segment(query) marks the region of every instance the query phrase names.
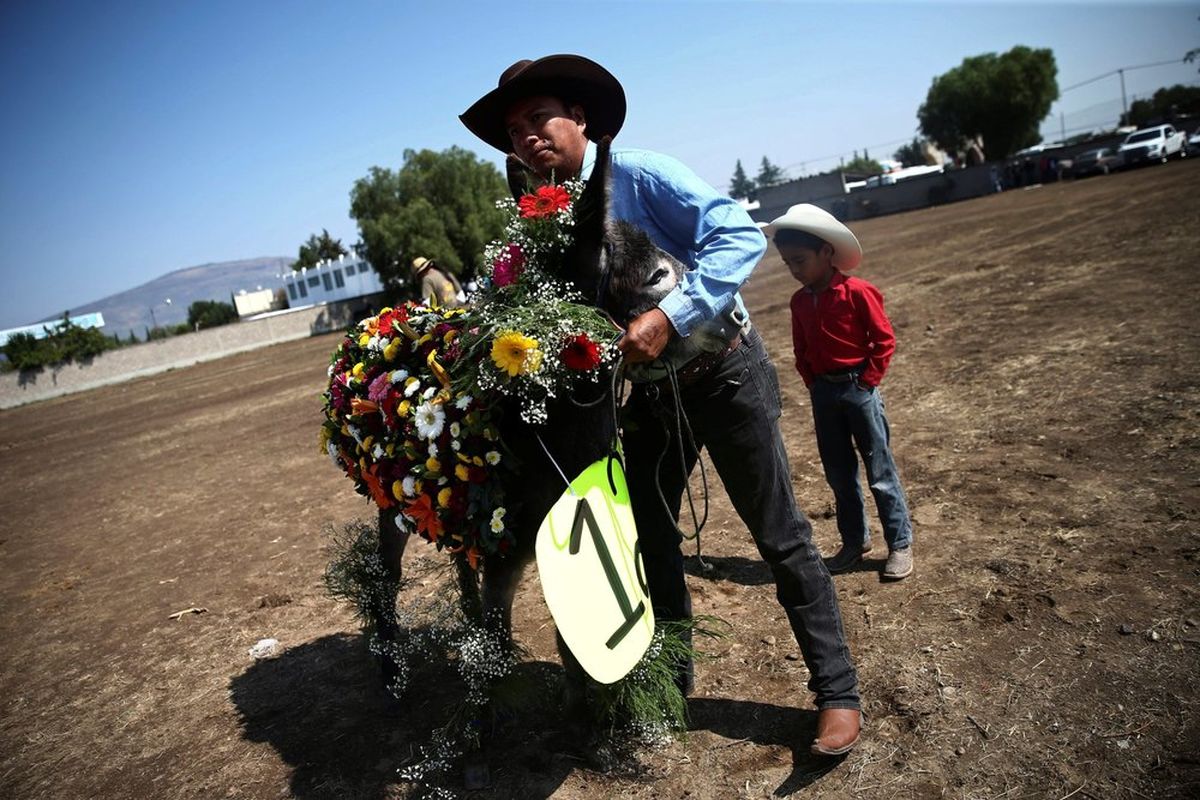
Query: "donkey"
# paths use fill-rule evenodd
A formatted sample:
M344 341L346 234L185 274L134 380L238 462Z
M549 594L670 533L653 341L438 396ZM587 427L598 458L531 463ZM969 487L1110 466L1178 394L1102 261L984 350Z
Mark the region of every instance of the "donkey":
M483 559L481 592L476 591L475 574L460 555L455 560L467 614L481 619L505 642L511 644L511 607L521 576L534 556L536 535L542 521L566 488L561 473L572 477L611 452L617 432L612 402L575 403L571 398L557 398L548 405L547 423L535 426L521 421L515 409L504 411L499 425L502 438L521 466L520 485L506 486L506 497L511 498L506 519L515 533L516 544L508 553ZM639 314L652 308L680 282L685 267L677 260L655 246L647 234L633 225L607 219L611 174L610 140L606 136L598 145L594 170L576 205L573 244L563 260L565 275L588 301L605 310L621 328ZM409 535L395 525L395 509L380 511L380 554L392 580L400 581L401 560ZM508 183L514 197L520 197L531 183L533 174L511 155L508 166ZM557 646L575 692L582 686L582 670L559 635ZM666 356L687 358L687 346L675 336ZM379 631L381 638L395 636L397 631ZM385 661L385 681L390 681Z

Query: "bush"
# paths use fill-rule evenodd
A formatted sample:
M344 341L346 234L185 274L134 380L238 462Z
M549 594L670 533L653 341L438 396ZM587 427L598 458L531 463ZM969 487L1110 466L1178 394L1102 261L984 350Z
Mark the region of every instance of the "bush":
M47 336L39 339L28 333L14 334L0 350L6 358L4 370L37 370L46 366L75 361L83 361L121 345L98 329L81 327L72 323L69 317L64 316L63 323Z
M233 305L224 302L207 300L193 302L188 309L187 330L210 328L230 323L238 319L237 311Z

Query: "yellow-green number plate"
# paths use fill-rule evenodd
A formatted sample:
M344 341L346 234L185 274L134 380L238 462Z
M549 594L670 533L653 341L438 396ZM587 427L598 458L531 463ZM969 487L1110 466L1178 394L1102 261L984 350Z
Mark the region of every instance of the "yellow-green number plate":
M654 630L654 618L644 574L624 472L619 460L613 459L611 463L605 458L594 463L578 476L542 522L536 542L536 557L544 596L563 639L589 675L605 685L622 679L638 662L649 646Z

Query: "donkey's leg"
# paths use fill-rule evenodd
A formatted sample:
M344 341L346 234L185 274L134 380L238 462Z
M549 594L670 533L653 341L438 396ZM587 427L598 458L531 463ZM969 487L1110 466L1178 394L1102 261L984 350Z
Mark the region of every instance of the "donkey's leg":
M459 553L454 557L453 561L461 599L461 604L464 615L470 623L484 624L484 612L480 594L478 574L463 554Z
M499 634L506 645L512 646L512 606L516 590L525 569L532 557L532 547L505 556L488 558L485 562L484 571L482 606L485 623L492 632Z
M396 510L380 509L378 517L378 554L383 565L389 584L398 588L402 575L402 558L410 533L396 526ZM395 594L390 591L377 593L372 599L371 613L380 642L385 648L396 641L399 631L395 613ZM385 687L392 687L398 676L397 667L390 656L384 655L381 660L382 675Z

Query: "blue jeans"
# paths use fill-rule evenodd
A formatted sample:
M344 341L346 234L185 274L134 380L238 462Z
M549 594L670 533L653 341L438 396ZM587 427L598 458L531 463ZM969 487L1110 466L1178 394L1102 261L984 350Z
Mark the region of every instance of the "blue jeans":
M706 448L734 506L774 576L778 600L787 617L810 675L809 687L819 708L859 708L857 678L846 643L835 586L811 538L811 526L794 500L788 459L778 424L781 411L778 377L756 331L751 330L739 348L725 357L708 375L681 389L679 398L699 448ZM681 462L672 395L656 385L637 385L626 407L624 441L628 482L643 560L656 618L669 620L690 619L692 611L676 523L687 478L698 456L686 445ZM684 527L690 528L691 516L685 516Z
M912 545L912 527L906 500L890 448L890 431L880 390L860 388L856 382L834 383L817 378L811 388L812 407L819 452L827 481L834 493L838 528L844 547L859 548L869 544L869 533L863 497L858 477L859 455L862 460L889 550L901 549Z

